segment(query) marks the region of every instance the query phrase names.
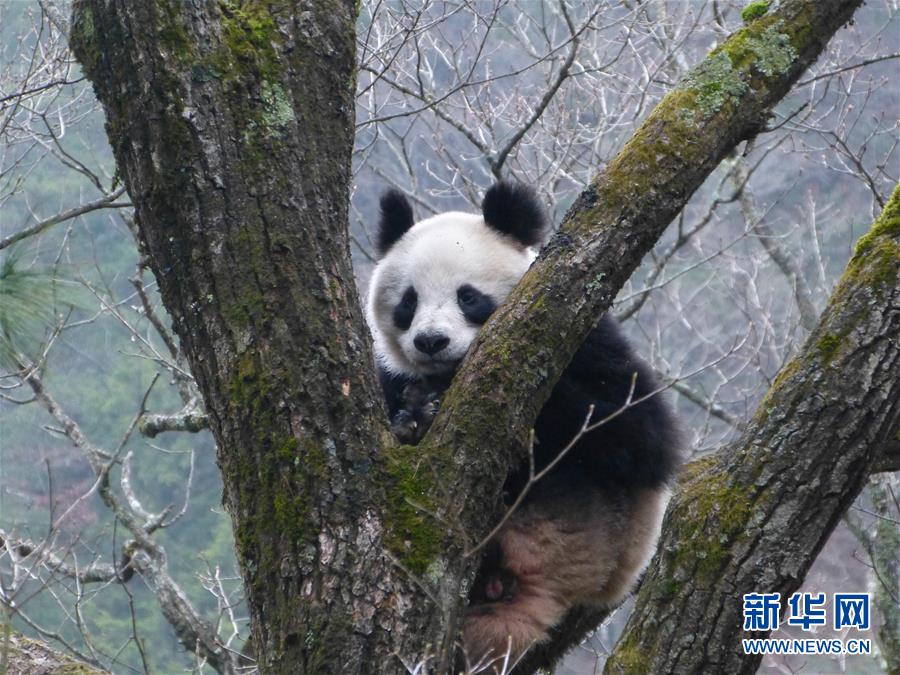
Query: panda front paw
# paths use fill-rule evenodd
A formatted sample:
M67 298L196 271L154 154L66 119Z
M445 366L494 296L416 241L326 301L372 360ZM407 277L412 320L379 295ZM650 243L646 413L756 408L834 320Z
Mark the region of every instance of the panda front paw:
M421 419L420 426L424 426L426 431L430 427L433 420L440 408L440 394L436 392L430 392L424 397L424 401L419 410L419 415Z
M439 409L440 401L435 393L422 403L415 405L408 405L408 407L398 411L391 420L391 430L401 443L415 445L424 437Z
M403 393L404 407L395 413L391 420L391 429L395 436L404 444L417 444L427 432L440 407L440 392L424 386L422 382L417 381L407 385Z
M424 434L420 432L418 422L413 412L406 410L399 410L391 420L391 431L400 442L404 444L417 444Z

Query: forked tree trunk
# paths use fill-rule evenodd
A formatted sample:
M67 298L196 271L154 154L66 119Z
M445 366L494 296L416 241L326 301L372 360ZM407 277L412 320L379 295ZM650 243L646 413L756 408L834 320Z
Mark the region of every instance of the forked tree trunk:
M419 448L397 447L387 434L351 269L347 241L347 203L353 112L355 3L348 0L184 2L180 0L76 0L71 41L106 110L107 128L121 174L135 205L142 243L204 398L217 444L261 669L268 672L397 672L433 653L445 668L464 587L476 563L462 554L489 526L509 463L522 456L525 433L568 359L646 251L723 156L762 127L769 111L858 5L860 0L787 0L725 42L661 103L631 141L577 202L553 243L496 317L466 363L431 434Z

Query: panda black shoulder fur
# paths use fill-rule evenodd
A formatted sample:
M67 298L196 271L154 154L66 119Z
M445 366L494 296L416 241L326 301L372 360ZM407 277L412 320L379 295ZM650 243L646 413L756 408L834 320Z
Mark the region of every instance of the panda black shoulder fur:
M669 493L668 486L678 463L678 434L671 413L659 394L633 406L581 438L546 477L534 485L488 548L473 587L463 629L465 651L471 662L511 651L514 659L545 637L575 604L614 605L629 593L654 551ZM487 190L480 215L451 211L415 223L412 209L403 194L391 190L382 197L377 246L380 257L371 279L366 315L373 333L379 372L393 429L404 442L417 442L424 434L455 371L479 329L526 272L548 232L545 214L533 192L520 185L501 182ZM563 374L535 422L535 458L537 471L548 465L577 434L591 405L595 422L624 406L634 378L634 401L660 388L649 367L634 355L613 318L605 317L598 322ZM512 501L528 480L527 465L511 471L504 490Z

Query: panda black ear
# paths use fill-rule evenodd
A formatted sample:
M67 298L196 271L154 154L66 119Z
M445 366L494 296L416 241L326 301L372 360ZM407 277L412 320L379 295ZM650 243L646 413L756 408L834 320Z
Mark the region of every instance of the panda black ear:
M501 181L494 185L486 192L482 204L483 217L487 225L503 234L510 236L526 246L534 246L543 242L547 233L547 218L542 206L533 190L523 184Z
M392 188L385 192L380 199L380 215L376 243L378 255L382 256L414 225L414 218L412 208L405 195L398 190Z

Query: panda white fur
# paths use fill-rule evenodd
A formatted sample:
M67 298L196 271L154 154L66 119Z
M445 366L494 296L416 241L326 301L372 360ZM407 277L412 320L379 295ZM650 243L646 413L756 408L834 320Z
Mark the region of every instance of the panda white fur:
M669 493L667 485L677 467L678 434L670 411L658 394L630 408L580 439L549 474L535 485L486 550L472 590L463 629L465 653L470 662L507 654L516 659L547 634L575 604L614 605L628 594L653 554ZM525 273L548 234L545 215L533 192L520 185L501 182L487 190L480 215L457 212L442 213L414 224L413 211L403 194L391 190L382 197L377 243L379 258L371 279L366 315L373 333L379 373L393 430L403 442L415 443L423 436L451 378L479 329ZM559 381L535 422L535 459L537 472L551 462L579 431L591 404L595 422L624 406L634 377L634 400L660 388L649 368L633 354L612 318L599 321ZM513 469L505 484L505 495L512 501L528 481L528 467Z

